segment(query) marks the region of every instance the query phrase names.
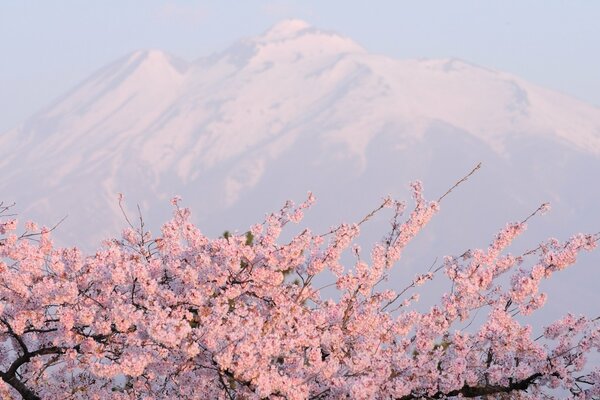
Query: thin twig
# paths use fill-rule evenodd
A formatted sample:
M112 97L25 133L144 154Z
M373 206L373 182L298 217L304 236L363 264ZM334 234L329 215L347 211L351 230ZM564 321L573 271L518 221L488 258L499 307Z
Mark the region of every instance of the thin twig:
M454 189L462 183L464 182L479 169L481 168L482 164L480 161L469 173L460 180L457 182L445 193L437 200L438 203L445 197L452 192L453 188Z
M545 209L549 206L549 203L543 203L533 212L522 221L521 220L521 224L523 224L527 222L528 220L534 216L539 212Z
M383 203L362 218L361 221L356 224L356 226L360 226L366 222L370 219L376 214L380 211L386 206L387 202L384 201ZM319 235L319 237L325 237L329 235L333 234L340 230L343 226L346 226L343 224L325 233Z
M130 227L135 230L135 228L129 219L128 216L123 207L123 197L120 193L119 195L118 204L123 216Z

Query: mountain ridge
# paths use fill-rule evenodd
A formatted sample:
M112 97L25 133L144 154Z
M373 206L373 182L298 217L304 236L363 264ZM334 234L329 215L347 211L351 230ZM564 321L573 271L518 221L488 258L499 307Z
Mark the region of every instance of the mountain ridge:
M313 177L303 177L307 191L319 178L320 170L331 171L333 181L350 181L367 173L377 161L377 151L393 149L388 161L394 164L428 139L450 135L456 138L455 146L484 151L498 163L510 163L520 142L541 140L561 155L582 152L595 160L600 153L600 109L529 83L515 76L454 59L398 60L371 54L348 38L314 28L301 20L283 21L260 36L241 40L221 52L189 62L157 49L139 50L123 57L96 72L62 98L0 138L1 168L5 177L3 193L18 193L20 182L28 181L48 195L42 202L32 191L15 199L36 216L43 216L59 206L82 217L87 215L83 208L104 210L87 221L95 221L89 230L104 236L121 225L115 200L116 192L130 193L149 210L176 193L202 198L203 207L226 213L264 185L273 168L300 176L303 169L297 169L286 160L297 159ZM382 183L376 190L382 195L389 189ZM413 176L405 175L406 181L422 175L417 168ZM67 195L73 192L85 207ZM326 182L319 184L329 196ZM468 164L480 161L474 156ZM196 192L189 187L205 188Z
M435 200L480 161L484 168L444 200L441 212L409 246L389 282L406 282L436 259L487 243L509 219L521 220L546 201L553 203L550 215L530 221L530 230L516 244L515 254L531 248L551 234L561 238L579 231L597 232L600 225L600 187L594 183L600 175L600 109L528 82L513 75L453 59L399 60L372 54L348 38L295 21L282 24L258 37L243 39L221 52L189 62L155 49L133 52L102 68L56 102L12 130L0 135L0 201L16 202L19 218L50 226L68 216L53 233L57 243L93 251L104 238L118 236L125 224L116 195L125 194L124 210L131 216L137 215L138 204L147 229L156 233L172 213L168 200L177 193L192 210L195 221L207 236L218 237L224 230L242 232L290 199L302 201L309 190L316 194L317 203L307 214L305 225L323 233L337 223L359 220L388 194L410 203L407 182L422 179L427 197ZM597 251L569 273L546 283L544 289L555 292L546 309L553 313L577 313L598 302L594 285L600 278ZM361 228L364 235L359 244L366 248L389 228L384 216L377 217ZM576 298L570 295L574 289L583 294ZM432 289L446 290L439 282Z

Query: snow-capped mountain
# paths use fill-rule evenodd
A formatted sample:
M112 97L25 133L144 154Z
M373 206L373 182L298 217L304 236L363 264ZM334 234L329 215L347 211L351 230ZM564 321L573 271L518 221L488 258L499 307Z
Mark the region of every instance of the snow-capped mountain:
M553 202L554 213L533 222L532 242L553 234L562 238L573 232L600 230L600 186L600 109L504 73L453 59L431 60L397 60L370 53L351 39L314 28L299 20L287 20L258 37L244 39L222 52L189 63L158 50L138 51L108 65L41 112L0 137L0 192L4 201L17 201L20 217L51 225L65 215L70 215L55 233L62 243L88 245L117 232L125 224L118 208L117 193L124 193L131 211L139 202L145 219L154 230L170 215L169 197L180 193L205 232L214 237L226 229L244 229L287 199L302 200L309 189L320 199L307 220L323 229L342 220L357 220L389 192L408 199L407 182L421 178L431 198L436 198L481 160L484 169L444 201L441 214L420 241L422 248L435 248L436 254L409 258L406 262L432 261L439 254L463 251L465 246L484 246L506 221L523 218L544 201ZM597 267L586 268L583 273L600 278Z

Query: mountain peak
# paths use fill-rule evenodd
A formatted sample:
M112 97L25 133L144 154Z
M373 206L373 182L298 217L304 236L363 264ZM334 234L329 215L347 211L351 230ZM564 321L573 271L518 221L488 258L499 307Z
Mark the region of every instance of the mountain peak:
M143 58L164 59L170 57L167 53L159 49L154 49L150 48L148 49L141 49L134 51L130 54L130 58Z
M268 40L278 40L285 39L297 36L300 33L313 27L305 21L298 19L287 19L283 20L276 24L264 34L264 38Z
M187 69L187 62L177 58L166 52L158 49L142 49L130 53L127 57L127 64L145 65L154 68L160 68L173 69L181 73Z
M260 63L268 62L297 61L302 58L314 60L351 53L364 53L365 51L361 46L349 38L345 37L334 32L321 30L302 20L296 19L287 19L278 23L261 35L242 42L237 46L232 47L237 50L243 48L247 54L252 53L254 60Z

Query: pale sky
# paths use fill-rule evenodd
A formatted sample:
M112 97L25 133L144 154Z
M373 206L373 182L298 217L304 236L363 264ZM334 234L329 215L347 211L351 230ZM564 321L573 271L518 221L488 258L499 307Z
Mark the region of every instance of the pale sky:
M222 50L240 38L258 35L280 20L291 17L303 19L316 27L337 32L352 38L371 52L398 58L439 58L456 57L479 65L509 72L541 85L563 92L600 107L600 1L543 0L531 1L348 1L260 1L110 0L96 1L66 0L3 0L0 6L0 132L7 130L48 104L104 65L134 50L157 47L189 61Z

